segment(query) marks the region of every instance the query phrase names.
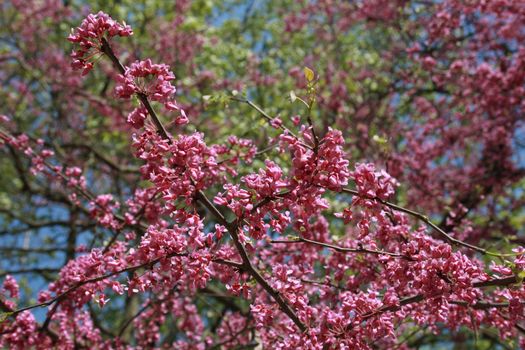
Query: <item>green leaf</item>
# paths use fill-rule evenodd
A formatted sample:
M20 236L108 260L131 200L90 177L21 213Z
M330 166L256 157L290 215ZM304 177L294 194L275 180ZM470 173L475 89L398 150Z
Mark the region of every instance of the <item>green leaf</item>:
M387 140L385 138L381 137L378 135L373 135L372 140L377 143L382 144L386 144L387 142Z
M304 67L304 72L305 78L306 78L308 82L312 82L314 79L315 75L313 70L307 67Z
M297 97L294 91L292 91L294 90L290 91L290 99L292 103L296 101L297 99Z
M3 312L1 313L0 314L0 324L1 324L9 317L14 313L12 312Z
M517 285L521 285L523 282L525 278L525 270L520 270L522 271L518 271L516 274Z

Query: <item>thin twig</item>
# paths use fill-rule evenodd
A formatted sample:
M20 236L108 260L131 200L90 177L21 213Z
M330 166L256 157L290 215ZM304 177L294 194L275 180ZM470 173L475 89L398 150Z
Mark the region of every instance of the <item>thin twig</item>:
M262 109L254 103L251 101L245 98L231 97L232 100L248 104L248 105L254 109L263 116L263 118L267 120L270 124L273 120L273 118ZM292 136L299 141L301 145L313 151L313 147L302 142L296 134L289 129L284 126L285 125L279 124L279 128L287 133Z
M491 252L485 249L465 242L455 238L446 232L442 230L439 226L435 224L425 215L407 208L398 205L384 200L380 198L376 197L370 198L362 195L358 191L346 188L343 188L341 192L349 194L365 199L374 200L396 211L405 213L414 217L420 220L436 231L448 241L452 244L465 247L476 251L485 255L496 256L500 257L507 256L513 256L517 254L503 254Z
M373 250L361 247L362 248L354 248L342 247L335 245L327 243L316 241L301 237L295 237L291 240L271 240L270 243L277 244L286 244L303 243L307 243L320 246L334 250L341 253L365 253L379 255L385 255L393 257L398 258L409 260L414 260L410 257L402 254L378 250Z

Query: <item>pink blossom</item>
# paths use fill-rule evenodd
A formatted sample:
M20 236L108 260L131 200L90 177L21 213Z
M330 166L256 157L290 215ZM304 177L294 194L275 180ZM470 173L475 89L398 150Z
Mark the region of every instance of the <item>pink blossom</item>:
M133 34L131 27L126 25L125 23L121 24L112 19L110 16L101 11L96 14L91 14L86 17L78 28L77 28L69 35L67 39L72 42L79 45L78 49L72 53L73 60L71 66L76 70L83 70L82 75L86 75L93 67L92 57L102 51L102 39L108 40L112 37L117 36L125 37Z
M10 297L13 298L18 299L19 297L19 287L15 279L10 275L6 275L6 276L2 285L2 289L9 293Z

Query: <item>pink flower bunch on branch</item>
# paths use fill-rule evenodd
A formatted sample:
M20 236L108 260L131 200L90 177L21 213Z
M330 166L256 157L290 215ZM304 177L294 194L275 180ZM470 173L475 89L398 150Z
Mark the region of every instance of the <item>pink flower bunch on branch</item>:
M133 34L132 28L124 23L121 24L114 20L108 15L101 11L96 14L91 14L83 20L80 26L68 36L68 40L79 45L79 49L72 52L72 67L76 70L82 69L82 75L86 75L93 67L95 56L101 53L102 39L108 40L112 37L117 36L125 37Z
M176 89L170 82L176 78L170 70L168 65L162 64L153 64L150 59L143 61L137 61L125 68L125 72L118 76L115 91L117 96L121 98L128 99L135 94L145 96L151 100L162 103L167 110L180 110L180 114L174 122L178 125L182 125L188 122L185 112L179 108L174 99ZM147 110L143 105L132 111L128 117L128 122L135 128L141 128L147 115Z

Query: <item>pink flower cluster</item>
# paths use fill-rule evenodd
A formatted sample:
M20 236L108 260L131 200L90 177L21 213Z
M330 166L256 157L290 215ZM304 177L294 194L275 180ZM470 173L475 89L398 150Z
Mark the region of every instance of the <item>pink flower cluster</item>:
M169 203L174 203L181 198L186 198L188 204L192 202L195 191L206 188L209 183L217 174L217 165L215 151L204 143L202 134L196 133L189 135L181 135L170 144L167 140L163 140L154 132L146 130L134 139L135 154L138 158L147 161L141 168L142 175L156 185L156 190L163 194L163 198Z
M3 334L0 338L0 346L12 349L24 349L30 347L34 347L38 346L42 349L47 346L51 346L49 339L39 335L38 329L39 325L34 316L30 311L24 311L18 315L12 324L5 322L0 323L0 334Z
M117 77L117 84L115 91L118 97L127 99L136 94L147 96L150 100L162 103L167 110L180 110L180 114L174 122L178 125L186 124L188 120L184 111L179 108L174 99L176 89L170 82L176 78L170 70L169 66L162 64L153 64L150 59L143 61L137 61L131 64L131 66L125 68L125 72ZM146 107L141 106L130 113L128 117L128 122L135 128L141 128L144 124L147 114Z
M5 278L3 283L0 289L0 306L10 309L14 310L16 307L16 302L9 299L17 299L20 297L19 292L19 287L17 281L11 275L7 275Z
M9 293L10 298L14 298L18 299L19 297L19 288L18 284L14 278L10 275L7 275L4 280L1 290L5 291Z
M90 215L98 221L102 226L110 228L117 230L121 228L121 224L114 215L114 211L121 205L119 203L114 201L113 196L109 194L98 195L95 200L90 203L91 208Z
M107 40L115 36L125 37L133 34L131 27L125 24L121 24L112 19L109 15L101 11L96 14L91 14L86 17L78 28L69 35L67 39L72 42L79 44L80 48L75 51L71 55L73 59L72 64L73 69L78 70L83 69L82 75L86 75L93 67L93 63L91 60L93 56L101 52L102 42L103 38Z
M89 254L82 255L73 260L69 261L60 272L59 279L49 285L49 290L39 295L39 302L43 302L52 298L52 293L58 295L68 290L78 284L90 278L98 277L107 273L116 271L126 266L126 261L123 256L126 251L126 245L121 242L117 242L108 252L104 253L99 249L92 250ZM112 287L115 292L119 290L118 284L110 279L103 279L77 288L69 294L68 298L63 307L67 309L81 307L91 300L96 299L104 305L107 300L103 292L105 288Z
M226 184L224 186L225 193L218 193L214 199L214 203L219 205L228 207L237 217L241 217L245 214L253 209L252 196L250 192L242 188L238 185Z
M265 161L266 168L259 171L259 174L252 174L245 176L242 180L246 185L247 187L255 192L259 198L272 197L288 186L288 182L282 179L283 173L281 168L276 164L269 160Z
M308 148L297 139L284 133L281 137L281 141L289 145L290 149L293 153L293 174L294 180L304 184L309 184L326 188L330 190L339 191L348 184L350 173L348 169L349 162L345 158L345 153L343 149L344 139L341 132L330 128L322 140L320 140L318 149ZM306 141L313 142L313 137L309 129L305 129L303 135Z
M374 164L368 163L356 163L355 169L352 173L352 177L356 184L357 189L361 197L367 199L373 199L378 198L386 201L395 192L395 188L399 183L384 170L376 171Z
M137 129L142 128L147 117L148 113L145 107L141 106L136 108L133 111L128 114L127 119L128 124L130 124L133 128Z

